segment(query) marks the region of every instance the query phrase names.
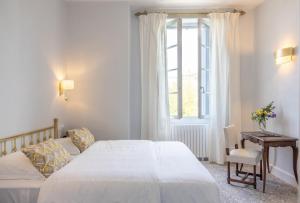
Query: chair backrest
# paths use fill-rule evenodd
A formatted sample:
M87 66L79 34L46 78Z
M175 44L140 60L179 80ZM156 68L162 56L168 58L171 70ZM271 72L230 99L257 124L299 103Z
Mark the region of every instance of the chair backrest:
M236 129L234 125L230 125L224 128L225 142L225 147L230 149L234 149L236 144L238 144L237 137L237 133Z

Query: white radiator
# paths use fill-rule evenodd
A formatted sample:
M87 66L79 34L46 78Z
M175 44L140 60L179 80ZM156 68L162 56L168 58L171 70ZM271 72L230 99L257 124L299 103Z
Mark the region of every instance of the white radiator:
M173 141L178 141L182 142L188 146L198 159L203 160L208 160L208 125L206 124L202 124L198 125L194 124L185 124L181 125L175 124L177 125L171 125L170 140Z

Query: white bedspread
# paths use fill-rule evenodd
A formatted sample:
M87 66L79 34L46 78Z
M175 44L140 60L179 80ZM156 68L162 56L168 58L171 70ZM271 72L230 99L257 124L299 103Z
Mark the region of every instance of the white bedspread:
M40 187L44 182L44 180L0 180L0 203L36 203L38 198Z
M38 202L43 203L117 203L125 202L128 203L182 203L205 202L215 203L219 202L219 195L218 188L213 178L185 145L178 142L125 141L98 141L66 166L54 174L49 177L41 187Z

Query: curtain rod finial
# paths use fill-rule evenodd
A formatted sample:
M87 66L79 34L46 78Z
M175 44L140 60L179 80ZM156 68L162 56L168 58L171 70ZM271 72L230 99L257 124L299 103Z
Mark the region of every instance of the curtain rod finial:
M146 15L149 13L145 10L143 12L139 12L135 13L135 16Z
M235 13L239 13L241 16L246 14L247 13L243 10L235 9L232 11Z
M247 13L245 11L241 10L239 11L240 15L245 15Z

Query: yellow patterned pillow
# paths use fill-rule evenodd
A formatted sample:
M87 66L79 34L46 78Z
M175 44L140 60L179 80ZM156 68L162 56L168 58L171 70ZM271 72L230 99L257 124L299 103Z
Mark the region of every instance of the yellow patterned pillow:
M80 128L82 129L78 129L68 130L68 134L71 138L72 142L79 148L80 152L82 152L95 142L94 136L93 136L89 130L85 128Z
M50 139L45 142L34 145L31 145L27 147L22 149L22 152L30 159L32 163L45 177L49 177L52 173L58 170L67 164L71 159L71 157L69 153L64 149L62 145L59 144L52 139Z

